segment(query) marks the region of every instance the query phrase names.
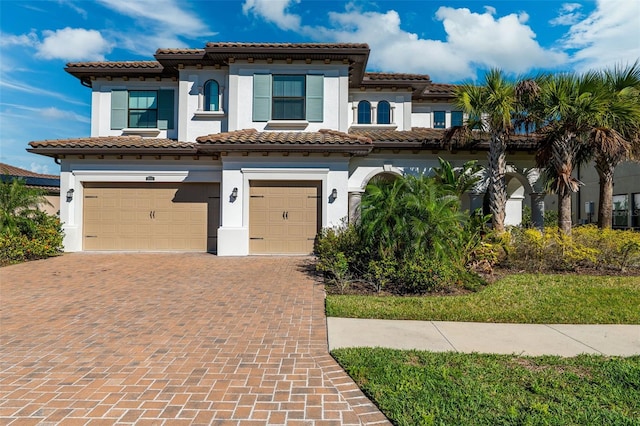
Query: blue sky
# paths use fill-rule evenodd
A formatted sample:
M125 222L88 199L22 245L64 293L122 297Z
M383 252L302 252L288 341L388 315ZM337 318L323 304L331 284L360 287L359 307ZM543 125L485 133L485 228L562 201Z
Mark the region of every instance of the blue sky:
M59 168L51 159L25 152L28 141L90 136L90 90L62 70L67 62L103 60L149 60L157 48L178 47L203 47L209 41L272 42L365 42L371 46L368 71L404 72L429 74L434 82L453 83L479 78L490 67L499 67L515 76L541 70L576 71L632 63L640 57L640 0L557 1L553 0L519 1L492 0L424 1L237 0L217 1L191 0L38 0L0 0L0 161L42 173L59 173Z

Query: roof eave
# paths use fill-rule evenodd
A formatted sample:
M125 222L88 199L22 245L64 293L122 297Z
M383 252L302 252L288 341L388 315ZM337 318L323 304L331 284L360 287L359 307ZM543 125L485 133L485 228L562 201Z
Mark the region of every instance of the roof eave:
M55 158L64 155L197 155L197 150L195 148L131 148L109 147L98 147L94 148L88 147L72 147L68 148L60 147L36 147L32 148L27 148L28 152Z

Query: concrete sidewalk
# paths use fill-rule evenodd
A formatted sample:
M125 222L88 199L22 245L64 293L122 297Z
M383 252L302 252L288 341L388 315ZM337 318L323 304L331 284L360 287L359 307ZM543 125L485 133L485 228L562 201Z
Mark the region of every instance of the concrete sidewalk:
M640 325L584 325L508 324L432 321L384 320L340 318L327 317L328 338L330 350L345 347L383 347L401 349L417 349L437 352L454 351L467 353L476 352L483 353L574 356L582 353L623 356L640 355Z

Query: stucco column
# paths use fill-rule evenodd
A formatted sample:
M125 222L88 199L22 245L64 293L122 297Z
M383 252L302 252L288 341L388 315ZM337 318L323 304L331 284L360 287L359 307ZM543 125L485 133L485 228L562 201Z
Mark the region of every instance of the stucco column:
M359 207L360 207L362 192L349 192L348 198L348 202L349 224L355 224L359 219Z
M198 106L197 110L199 111L203 111L204 103L204 99L203 86L198 86Z
M544 228L544 214L545 208L544 201L546 193L541 192L539 193L530 193L531 203L531 217L533 225L537 228L541 230Z
M470 212L473 213L477 209L483 210L483 202L485 194L486 193L480 192L471 192L470 194L469 192L470 206Z

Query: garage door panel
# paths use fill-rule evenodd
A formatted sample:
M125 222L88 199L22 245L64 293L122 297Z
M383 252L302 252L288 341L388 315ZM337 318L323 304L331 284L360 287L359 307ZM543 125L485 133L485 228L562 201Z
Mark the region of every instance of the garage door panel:
M217 229L219 225L219 184L123 184L119 187L108 187L114 184L96 183L84 188L84 250L162 250L215 251L217 246Z
M250 232L250 253L293 254L307 254L313 251L313 241L319 228L319 204L320 182L310 181L291 182L287 181L251 181L250 186L249 226Z

